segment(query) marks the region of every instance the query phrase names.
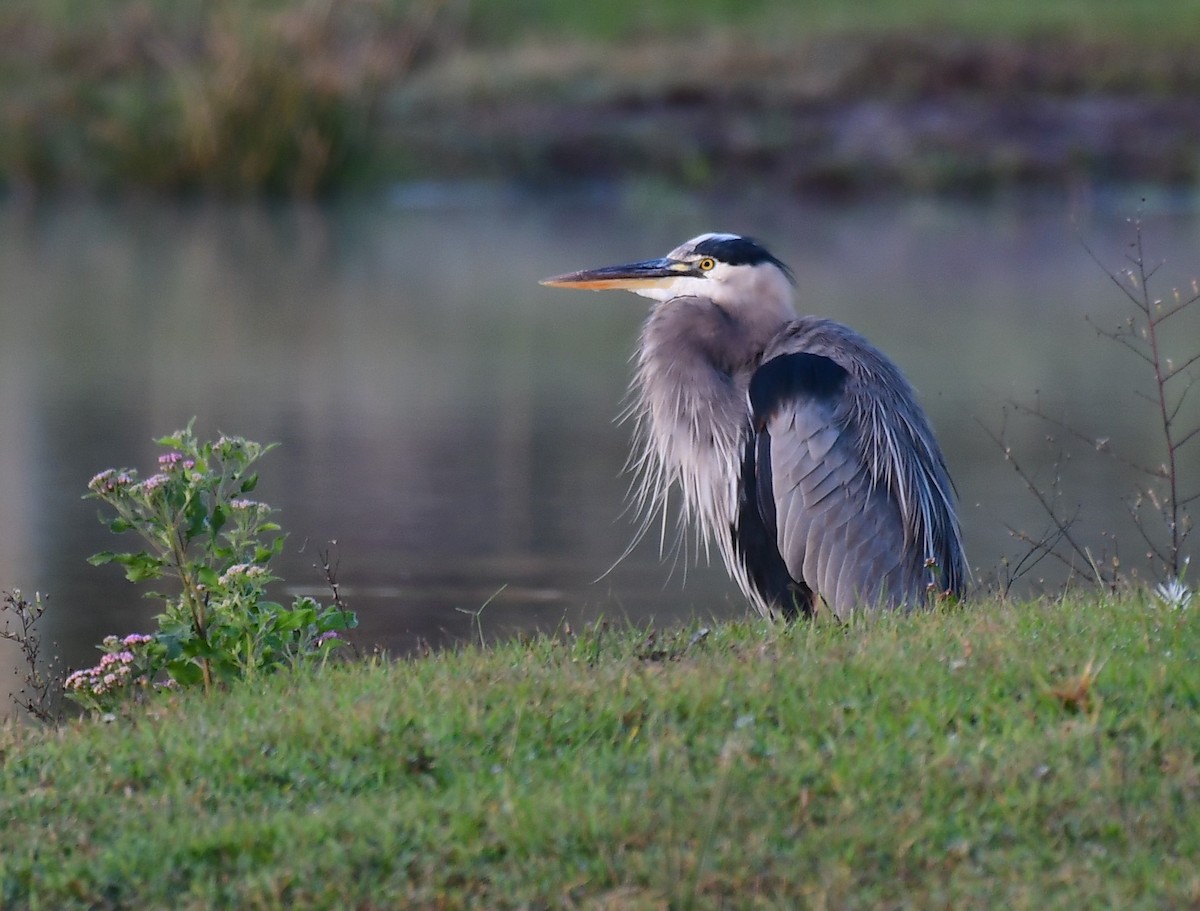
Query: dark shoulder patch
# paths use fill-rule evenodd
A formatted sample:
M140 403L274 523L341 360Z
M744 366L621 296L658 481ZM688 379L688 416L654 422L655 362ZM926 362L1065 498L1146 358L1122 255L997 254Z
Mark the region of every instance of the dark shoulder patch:
M695 246L694 251L697 255L711 256L730 265L754 265L764 263L774 263L790 280L794 280L791 270L783 263L752 238L732 235L719 235L706 239Z
M788 620L794 620L800 615L811 616L813 612L813 595L807 584L793 579L779 551L776 508L772 486L771 443L770 434L764 431L747 437L743 454L742 473L739 487L737 521L731 528L735 552L740 560L752 585L766 603Z
M795 353L777 356L767 361L756 370L751 379L749 393L754 423L756 428L771 415L783 401L798 398L829 398L839 393L848 375L846 370L830 358L810 353Z

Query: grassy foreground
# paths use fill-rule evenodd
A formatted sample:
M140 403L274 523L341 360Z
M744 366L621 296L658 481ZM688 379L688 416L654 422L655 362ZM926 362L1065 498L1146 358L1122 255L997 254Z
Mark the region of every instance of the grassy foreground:
M1082 597L1059 602L979 604L965 611L833 625L774 627L748 622L663 633L606 629L389 663L347 665L250 684L212 698L173 697L111 724L79 722L55 731L0 728L0 908L940 908L1195 907L1200 898L1200 723L1200 623L1189 611L1168 612L1134 596L1111 601Z

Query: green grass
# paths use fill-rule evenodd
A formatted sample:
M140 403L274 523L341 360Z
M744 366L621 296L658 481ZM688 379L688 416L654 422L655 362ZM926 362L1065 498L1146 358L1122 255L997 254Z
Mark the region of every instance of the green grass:
M438 654L404 662L349 665L242 686L214 697L173 697L110 724L79 722L54 731L9 727L0 738L0 907L24 908L941 908L1183 908L1200 902L1200 724L1200 624L1189 612L1167 612L1134 595L1111 601L1091 597L1023 604L985 603L957 612L785 628L749 622L716 626L709 634L608 629Z
M1096 40L1143 43L1154 46L1200 38L1200 14L1193 8L1166 0L1042 0L1005 0L999 3L982 0L864 0L853 3L819 0L667 0L650 5L634 0L617 0L603 5L571 3L566 0L511 0L505 3L475 4L470 13L474 32L480 40L503 41L538 33L622 41L638 35L666 36L691 33L716 27L751 31L782 27L808 32L932 29L958 31L994 37L1023 37L1059 33ZM1170 31L1179 28L1189 39Z
M290 8L327 13L342 8L370 9L385 18L437 14L456 30L460 39L475 44L502 45L537 35L613 41L644 35L660 38L718 28L748 30L784 25L814 32L930 28L955 30L991 36L1025 37L1053 33L1096 40L1179 46L1200 40L1200 14L1190 4L1161 0L965 0L859 0L853 4L831 0L662 0L650 5L641 0L612 0L600 5L561 0L501 0L471 4L418 0L299 2L295 0L226 0L213 6L225 17L266 17ZM208 17L201 6L160 0L52 0L6 0L11 13L23 12L60 28L83 24L111 25L133 12L166 22L193 28Z

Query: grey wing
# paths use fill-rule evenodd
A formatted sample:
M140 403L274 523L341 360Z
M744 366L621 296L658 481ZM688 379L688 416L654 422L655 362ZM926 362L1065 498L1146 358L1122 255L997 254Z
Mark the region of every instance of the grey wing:
M802 583L841 618L857 607L893 607L918 600L925 585L920 561L915 562L905 543L905 529L900 509L884 485L876 483L855 442L842 402L847 372L831 360L816 354L798 353L775 357L758 369L751 382L751 400L757 436L757 477L770 480L769 489L760 483L760 511L773 517L777 549L792 578Z

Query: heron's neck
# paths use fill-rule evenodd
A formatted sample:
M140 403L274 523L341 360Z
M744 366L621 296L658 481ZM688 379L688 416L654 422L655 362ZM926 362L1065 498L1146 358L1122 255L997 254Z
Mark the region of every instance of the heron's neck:
M783 299L749 308L706 298L680 297L656 305L645 325L642 338L642 358L657 361L664 372L675 375L685 386L702 388L715 378L706 372L713 371L734 379L755 369L767 344L795 315L789 300ZM691 374L685 378L679 374L686 371Z
M757 308L752 312L724 306L707 298L683 297L656 304L644 326L633 388L639 431L643 484L638 499L654 504L666 503L667 490L676 483L682 491L682 518L697 520L705 538L716 541L724 554L729 541L728 530L737 510L736 484L749 417L747 394L749 379L769 341L789 322L790 313L771 308Z

